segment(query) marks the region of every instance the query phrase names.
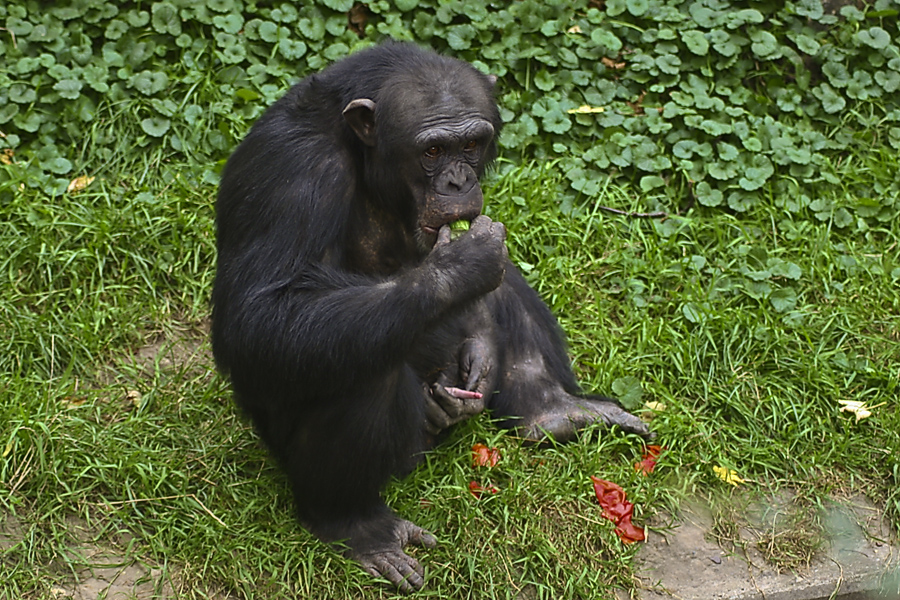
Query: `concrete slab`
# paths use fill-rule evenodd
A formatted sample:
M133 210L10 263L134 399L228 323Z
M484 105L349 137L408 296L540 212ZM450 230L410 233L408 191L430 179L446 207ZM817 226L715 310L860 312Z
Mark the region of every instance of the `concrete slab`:
M763 502L750 505L732 529L738 537L735 544L726 550L710 537L714 522L708 506L696 505L684 508L672 527L650 531L647 542L638 553L638 576L642 583L641 600L672 598L684 600L900 600L900 549L882 513L863 497L835 503L818 512L816 530L823 535L825 542L809 563L780 571L759 550L759 541L771 533L790 498L782 493Z

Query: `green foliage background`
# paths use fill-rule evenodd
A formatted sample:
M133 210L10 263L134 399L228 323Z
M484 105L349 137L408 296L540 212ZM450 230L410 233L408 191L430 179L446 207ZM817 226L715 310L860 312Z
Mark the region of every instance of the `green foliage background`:
M808 212L839 227L863 228L863 219L891 220L900 210L897 177L854 182L854 204L841 206L816 197L818 189L840 182L840 164L849 150L877 148L891 153L900 147L900 54L897 1L879 0L862 10L852 3L828 15L819 0L745 2L717 0L501 1L380 1L326 0L302 4L226 0L114 3L89 0L43 4L13 0L0 8L4 26L0 55L5 66L0 75L0 147L15 151L15 161L28 164L29 182L50 194L62 193L75 173L99 171L160 147L166 160L217 161L224 158L251 122L293 81L353 51L389 37L414 40L470 61L501 78L498 96L507 125L501 141L508 157L544 157L565 152L578 154L566 173L572 191L595 197L606 179L638 183L651 204L681 204L691 201L741 212L776 195L790 212ZM605 109L599 114L570 114L582 104ZM357 32L349 24L348 13L363 23Z

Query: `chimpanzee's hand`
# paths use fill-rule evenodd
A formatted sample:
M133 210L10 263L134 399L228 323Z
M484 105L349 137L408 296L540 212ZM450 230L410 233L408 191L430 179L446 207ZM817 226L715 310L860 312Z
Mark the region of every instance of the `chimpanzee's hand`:
M438 238L431 253L425 261L432 268L438 298L455 303L474 299L496 289L502 282L508 260L508 252L505 244L506 230L502 223L492 221L488 216L480 215L472 222L470 230L451 242L449 225L442 226L438 234Z
M497 379L495 365L496 352L486 340L471 338L464 341L460 348L456 373L452 370L442 372L426 398L426 426L429 433L435 434L457 423L483 411L490 394L494 391Z

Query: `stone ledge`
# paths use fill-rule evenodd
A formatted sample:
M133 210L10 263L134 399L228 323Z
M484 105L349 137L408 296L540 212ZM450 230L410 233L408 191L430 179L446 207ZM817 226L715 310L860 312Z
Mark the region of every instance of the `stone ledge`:
M684 508L670 526L650 531L647 542L638 553L637 574L644 588L640 596L641 600L658 600L669 598L686 600L900 600L900 549L881 511L866 499L857 497L849 501L837 501L818 513L826 542L810 563L788 571L780 571L766 560L757 547L759 528L771 527L794 495L783 492L772 496L764 503L754 503L742 516L747 523L734 523L740 539L732 550L725 550L706 534L713 529L713 520L708 506L699 504Z

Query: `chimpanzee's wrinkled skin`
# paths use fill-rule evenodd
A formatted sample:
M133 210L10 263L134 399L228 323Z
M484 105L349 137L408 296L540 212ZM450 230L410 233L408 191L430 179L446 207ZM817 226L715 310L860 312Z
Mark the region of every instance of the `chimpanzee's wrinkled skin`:
M612 400L582 395L573 375L556 319L507 258L504 226L481 214L483 202L479 179L494 158L501 121L493 96L494 80L465 63L403 44L394 43L359 52L298 83L260 118L226 164L217 201L218 263L213 295L212 345L219 368L231 378L235 396L290 479L300 521L323 540L342 542L366 570L408 591L423 586L423 568L403 551L406 544L435 545L433 535L394 514L381 499L380 490L390 477L407 473L440 431L487 408L524 438L567 440L582 426L597 421L646 435L646 427ZM449 222L471 220L471 229L451 241Z

